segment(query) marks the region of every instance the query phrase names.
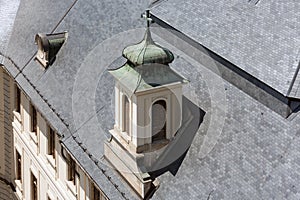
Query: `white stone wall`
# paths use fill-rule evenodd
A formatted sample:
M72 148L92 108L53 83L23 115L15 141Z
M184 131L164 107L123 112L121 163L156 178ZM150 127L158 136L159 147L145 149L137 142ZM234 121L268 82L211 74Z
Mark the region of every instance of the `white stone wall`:
M48 200L48 198L55 200L87 200L91 199L92 192L90 192L93 184L86 174L76 165L76 169L80 177L80 182L78 177L76 186L71 182L67 181L67 164L62 155L61 147L58 135L56 135L55 142L56 150L54 159L52 155L48 155L48 137L49 125L41 114L37 111L37 133L31 133L31 103L28 97L21 91L21 104L19 113L14 110L16 101L16 85L13 79L4 70L0 65L0 200L17 199L31 199L31 173L35 175L38 183L38 200ZM17 171L16 164L16 151L21 155L21 180L16 180L16 175ZM12 189L16 190L15 195Z
M76 199L76 196L68 192L66 177L67 169L65 161L60 156L56 150L55 160L51 155L48 155L48 142L47 144L48 127L47 123L39 113L37 115L37 124L38 122L37 134L30 132L31 117L30 114L30 102L26 96L22 93L21 98L21 124L15 116L13 123L14 132L14 148L22 157L22 182L21 184L16 181L16 185L17 193L20 198L31 199L31 172L37 178L38 186L38 196L40 200L45 200L49 197L53 199ZM58 141L58 137L56 137L56 145L57 149L60 149ZM59 174L60 178L57 178Z
M167 135L167 139L172 138L181 125L182 111L182 84L178 83L167 85L164 87L160 87L145 91L132 94L126 89L126 87L117 82L115 86L115 124L114 128L117 133L126 141L132 143L136 147L151 143L151 137L152 133L151 128L151 110L153 103L159 100L165 100L167 109L167 117L166 115L167 125L166 129ZM129 113L130 119L129 133L122 132L123 123L124 101L123 101L125 94L128 98L130 103Z

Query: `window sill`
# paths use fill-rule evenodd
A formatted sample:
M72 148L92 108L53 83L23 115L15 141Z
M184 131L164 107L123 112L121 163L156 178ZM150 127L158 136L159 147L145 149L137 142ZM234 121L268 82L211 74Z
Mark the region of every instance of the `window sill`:
M138 147L137 149L137 153L145 153L154 151L158 150L167 146L167 144L171 141L167 139L161 139L163 140L156 141L150 144L146 144Z
M16 119L21 123L21 116L19 112L15 111L13 111L13 113Z
M122 139L124 139L128 144L130 141L130 137L127 132L120 132L121 134Z
M54 169L56 168L55 162L55 158L51 155L46 155L47 160L50 166Z
M16 191L17 195L21 198L23 193L22 184L21 180L15 180L16 187Z
M53 192L48 191L47 194L48 199L53 200L55 199L53 194L51 193Z
M30 132L29 130L29 134L32 141L37 145L38 141L37 143L38 138L37 140L37 136L36 132Z
M72 194L76 197L77 196L76 185L74 185L73 181L66 181L67 188L69 189Z

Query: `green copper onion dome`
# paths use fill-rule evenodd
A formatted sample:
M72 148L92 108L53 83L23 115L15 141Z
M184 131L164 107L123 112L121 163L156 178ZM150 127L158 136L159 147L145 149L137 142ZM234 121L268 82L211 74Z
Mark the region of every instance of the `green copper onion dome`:
M126 47L123 51L123 56L136 66L145 64L154 63L164 64L166 65L174 60L174 56L172 52L169 50L155 43L151 37L150 31L148 26L144 37L144 38L140 43L130 46Z

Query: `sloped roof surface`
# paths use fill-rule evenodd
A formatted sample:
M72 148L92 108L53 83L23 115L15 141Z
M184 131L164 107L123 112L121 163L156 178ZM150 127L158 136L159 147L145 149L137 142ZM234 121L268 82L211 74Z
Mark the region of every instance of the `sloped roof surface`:
M5 66L41 113L60 134L64 135L63 144L86 171L111 199L123 199L122 191L127 199L136 199L137 197L115 171L110 168L103 157L103 142L107 139L108 129L113 128L114 118L114 85L113 78L105 69L110 63L104 62L121 56L123 48L142 39L144 31L134 31L138 35L119 39L114 36L125 30L142 26L144 22L138 19L147 6L147 2L135 1L100 1L96 0L34 1L25 0L21 2L6 55L14 61L15 65L6 59L4 61ZM176 57L171 67L191 82L183 89L184 95L206 112L203 123L198 131L183 163L175 177L167 173L159 177L161 184L153 199L236 199L300 199L299 153L300 145L300 119L298 114L293 120L284 119L226 81L219 85L211 86L219 77L199 63L192 63L185 58ZM287 68L270 67L264 63L269 62L274 65L281 60L275 56L280 54L274 51L274 45L283 45L279 41L292 40L298 36L293 28L288 32L289 23L276 22L274 27L263 23L264 17L268 18L264 11L246 1L226 1L227 4L220 5L220 1L174 1L165 1L153 12L170 19L182 20L183 32L189 32L191 37L210 38L208 43L216 46L216 51L223 53L233 62L233 56L236 62L260 79L264 78L270 84L276 85L278 90L286 92L288 84L279 77L291 80L289 72L294 73L297 65L291 65ZM39 32L53 32L69 31L69 38L58 54L55 63L46 70L31 59L37 48L34 43L34 35ZM238 32L248 28L240 22L246 20L237 16L254 16L253 21L267 27L261 29L257 24L258 30L265 34L264 29L273 30L274 42L257 37L258 41L254 42L241 33L219 32L220 28L228 28L230 19L238 24ZM266 10L276 21L277 17L275 10L279 9L286 15L299 11L288 3L276 3L265 0L261 0L257 6L265 6ZM284 46L277 51L282 51L282 66L298 53L296 49L291 53L285 54L291 46ZM213 20L201 21L202 26L191 25L192 16L199 16L204 11ZM281 24L284 28L277 31L292 36L288 37L274 33ZM204 147L214 149L205 156L201 154ZM222 130L220 135L209 135L209 126L214 134L218 129ZM211 37L204 32L210 30L210 22L214 28L210 31ZM224 39L224 43L218 43L215 37ZM297 16L290 21L296 20L293 27L297 29ZM253 66L264 66L265 72ZM176 55L180 55L176 50L167 46ZM224 119L224 127L217 124ZM224 18L217 18L220 12ZM250 61L258 65L248 65ZM271 55L266 55L265 51L269 51ZM254 55L260 55L257 61ZM294 39L295 47L298 41ZM109 37L113 39L106 42Z
M12 31L15 18L19 5L20 1L18 0L14 0L10 1L0 0L0 6L1 4L0 11L0 22L1 26L0 31L0 63L3 63L3 55L5 55L10 36Z
M276 90L286 96L297 96L299 95L295 88L290 92L291 88L299 85L299 80L294 81L294 77L298 75L297 69L300 59L300 2L292 0L260 0L256 5L254 1L240 0L221 1L215 0L189 0L185 1L175 0L167 0L159 3L152 8L151 12L157 17L202 45L206 47Z
M144 26L144 21L140 19L140 15L148 5L148 2L132 1L128 2L120 1L87 1L83 0L51 1L34 1L27 0L21 1L6 54L13 62L7 59L3 59L3 64L9 72L16 80L24 92L30 97L31 101L58 133L64 136L63 143L72 153L74 157L85 169L88 174L93 175L97 174L95 181L108 197L114 199L123 199L123 194L128 199L138 198L123 181L122 183L119 176L111 174L112 170L106 165L102 167L96 165L94 161L79 147L71 135L82 133L89 133L89 137L82 137L85 139L90 139L94 142L100 139L102 143L106 138L104 132L97 129L97 125L88 127L92 130L87 130L85 125L79 124L74 125L74 117L72 109L72 95L78 71L80 71L81 64L93 48L106 39L122 31L138 27ZM33 59L37 49L34 39L35 34L40 33L54 33L68 31L69 37L57 55L56 61L46 70L38 63ZM94 157L100 160L103 155L103 146L100 148L93 143L88 151L92 153ZM83 121L89 121L90 117L90 113L85 113ZM121 46L118 50L118 55L122 55L122 49L126 46ZM94 68L101 67L101 63L97 63ZM106 171L106 175L102 174L102 170ZM86 104L79 105L83 108ZM81 128L85 129L81 133ZM80 137L76 139L81 141ZM74 143L77 145L74 149Z

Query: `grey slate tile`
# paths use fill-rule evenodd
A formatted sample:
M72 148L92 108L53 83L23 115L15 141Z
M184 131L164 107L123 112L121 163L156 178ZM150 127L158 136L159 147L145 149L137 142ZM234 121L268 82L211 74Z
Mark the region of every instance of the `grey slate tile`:
M211 193L211 199L244 199L277 198L295 198L299 197L299 188L293 184L300 181L297 170L299 166L298 151L299 140L295 137L299 131L299 115L291 121L282 118L232 85L224 81L224 87L227 88L225 98L227 109L223 110L222 99L212 99L220 91L210 88L210 80L215 76L201 64L195 65L180 57L171 66L191 81L184 89L184 94L206 111L205 118L183 163L175 178L167 173L159 177L161 184L153 199L188 199L206 199ZM74 120L72 103L76 75L88 55L94 58L87 63L92 66L89 72L98 72L106 66L100 66L99 55L90 53L99 43L121 31L142 26L143 21L137 19L147 6L146 2L136 1L130 2L112 1L84 1L79 0L58 27L57 31L69 31L69 38L66 44L58 54L56 62L45 71L34 61L30 62L24 71L26 75L41 93L70 126L70 131L63 125L57 117L42 100L22 74L17 77L17 81L42 113L57 130L65 134L64 144L87 172L111 199L120 199L120 195L88 156L69 135L71 132L79 138L94 157L101 160L100 164L129 199L137 198L118 174L103 160L103 142L108 129L112 128L113 118L113 106L112 79L104 71L97 81L95 97L92 102L97 108L104 106L96 115L83 114L84 119L88 119L78 130ZM296 18L290 18L291 23L285 25L283 30L279 30L282 22L276 22L275 27L271 22L278 20L273 10L281 9L286 10L291 9L291 5L275 4L262 0L258 8L236 0L220 5L215 1L202 1L203 5L195 7L195 1L180 2L180 8L177 1L166 1L159 7L155 8L154 12L164 15L166 19L179 20L181 27L193 37L200 37L206 44L214 46L220 52L256 76L271 84L276 84L276 89L285 92L291 75L296 70L293 66L289 68L269 67L288 64L291 58L285 56L272 60L276 56L295 47L282 44L288 44L293 36L294 26L298 26ZM35 49L31 39L21 43L17 37L26 38L44 27L44 21L30 21L37 24L32 29L15 33L12 37L10 51L17 63L22 65ZM211 125L214 112L225 114L225 121L221 135L207 135L207 131ZM18 16L17 25L23 23L28 24L32 16L23 16L30 9L22 3ZM83 96L87 93L91 79L83 79L81 86ZM247 22L257 23L257 32L253 32L243 24ZM195 18L200 26L190 23L192 16L199 16L199 12L205 14ZM202 155L204 144L213 150L208 154ZM18 44L31 45L27 50L15 48ZM270 22L265 22L263 9L268 11ZM14 27L20 30L25 29L23 25ZM273 48L277 45L281 45L280 51ZM270 29L281 34L268 33ZM84 109L87 103L78 105ZM139 39L130 37L130 42ZM54 27L54 21L47 25ZM284 13L285 18L292 14ZM264 56L267 50L271 54ZM36 14L43 14L39 9ZM282 35L289 36L286 40ZM213 100L217 102L214 108ZM117 58L121 55L112 55Z
M0 55L5 55L6 55L6 51L12 31L14 22L19 5L20 1L19 0L15 0L7 2L8 1L1 0L0 3L1 7L0 8L0 22L1 26L0 31ZM3 64L3 60L2 56L1 56L0 63Z
M154 15L204 46L218 54L265 83L284 95L288 95L287 93L299 62L295 63L294 60L298 58L299 41L299 29L300 23L296 22L299 15L299 3L292 1L261 1L258 5L254 6L245 1L240 1L234 0L229 2L209 1L202 1L190 0L185 2L179 1L165 1L153 7L151 11Z

